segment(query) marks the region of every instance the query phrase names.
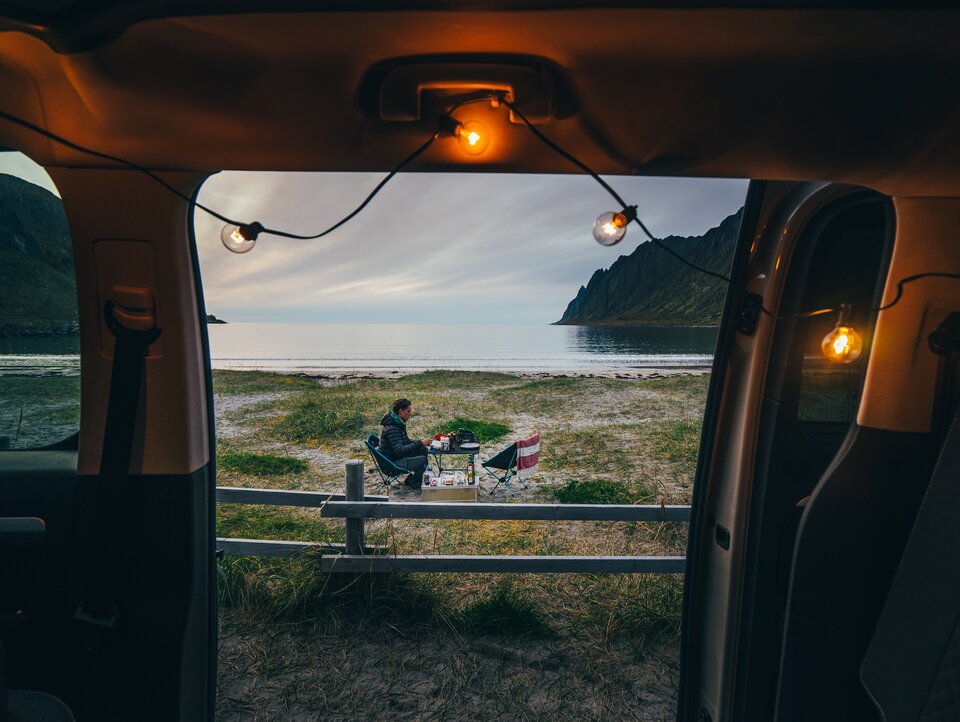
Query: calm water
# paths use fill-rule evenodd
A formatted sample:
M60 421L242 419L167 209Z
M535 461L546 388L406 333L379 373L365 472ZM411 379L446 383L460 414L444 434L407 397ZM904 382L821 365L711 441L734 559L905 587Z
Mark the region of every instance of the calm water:
M209 326L213 368L324 371L432 368L544 371L567 370L625 370L643 368L710 366L717 336L716 328L649 328L510 325L396 325L272 324L235 323ZM51 336L47 337L0 337L0 375L72 375L79 372L78 337Z
M210 326L211 354L214 368L302 369L307 370L354 370L428 368L531 370L623 369L653 367L702 366L711 364L718 331L713 328L607 328L537 325L350 325L328 324L235 324Z

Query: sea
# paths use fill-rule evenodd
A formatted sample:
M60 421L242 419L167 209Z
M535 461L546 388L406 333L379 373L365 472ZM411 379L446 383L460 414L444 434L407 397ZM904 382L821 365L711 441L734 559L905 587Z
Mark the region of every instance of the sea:
M313 374L413 369L448 369L534 372L581 371L624 371L655 368L703 368L711 365L718 332L714 327L663 328L607 326L603 327L506 324L391 324L230 323L209 325L211 360L214 369L252 369ZM76 336L0 336L0 375L73 375L79 373L79 342Z

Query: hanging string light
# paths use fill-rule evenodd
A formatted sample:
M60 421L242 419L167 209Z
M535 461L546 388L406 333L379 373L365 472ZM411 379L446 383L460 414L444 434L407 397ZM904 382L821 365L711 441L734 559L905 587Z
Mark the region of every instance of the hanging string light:
M839 318L835 327L823 337L821 344L821 352L828 360L839 363L848 364L854 362L861 356L863 349L863 340L861 335L853 326L849 320L852 313L852 307L846 304L841 306Z
M614 245L622 240L630 222L637 224L652 243L695 271L722 280L749 299L754 296L729 277L693 263L666 245L653 235L638 216L636 206L627 204L609 184L588 166L548 138L530 122L514 103L508 100L506 94L500 91L464 99L454 105L440 119L437 131L386 175L355 209L329 228L314 234L298 234L264 226L259 222L244 223L230 218L188 196L154 172L131 161L85 147L12 114L0 110L1 118L75 151L141 172L175 196L186 202L189 208L198 209L223 222L221 240L226 248L235 253L249 253L262 233L286 238L306 240L321 238L336 230L361 212L393 177L427 150L444 132L452 135L464 151L472 155L483 153L490 144L491 135L484 125L476 121L459 122L450 114L465 104L489 101L494 107L505 106L544 144L592 177L620 206L622 210L601 214L593 225L593 236L602 245ZM862 354L863 339L849 321L853 309L844 305L836 327L823 338L824 355L849 364ZM924 278L934 277L960 279L960 274L941 272L926 272L899 279L894 298L887 304L867 311L871 313L884 311L896 305L902 299L905 285ZM758 302L754 302L758 311L776 320L801 319L837 311L830 308L788 315L776 315Z

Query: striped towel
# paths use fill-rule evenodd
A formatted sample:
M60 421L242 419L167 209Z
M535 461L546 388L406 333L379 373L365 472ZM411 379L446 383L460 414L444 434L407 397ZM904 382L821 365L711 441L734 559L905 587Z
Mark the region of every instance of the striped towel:
M540 446L540 433L536 432L531 437L516 442L517 450L517 458L516 467L518 472L532 472L538 466Z

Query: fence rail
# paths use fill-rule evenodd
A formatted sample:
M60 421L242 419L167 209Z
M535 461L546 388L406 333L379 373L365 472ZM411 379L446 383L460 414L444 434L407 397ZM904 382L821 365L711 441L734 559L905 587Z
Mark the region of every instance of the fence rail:
M597 521L689 522L690 506L678 505L526 504L412 502L390 502L386 496L365 496L363 489L363 462L351 461L346 464L345 494L332 493L224 487L217 487L217 502L289 506L314 509L324 518L345 518L345 544L220 538L217 545L226 556L290 557L309 552L318 554L322 571L353 573L428 572L601 573L680 573L684 572L685 556L505 556L389 555L384 547L366 547L364 528L365 519L449 519L494 520Z

